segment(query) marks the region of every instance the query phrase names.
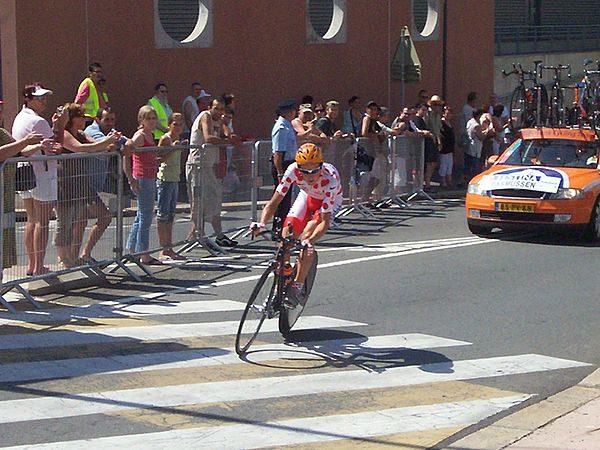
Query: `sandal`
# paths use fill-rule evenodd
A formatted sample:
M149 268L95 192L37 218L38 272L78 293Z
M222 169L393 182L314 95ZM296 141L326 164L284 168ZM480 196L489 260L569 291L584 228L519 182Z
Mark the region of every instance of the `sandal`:
M145 261L142 259L141 258L139 262L145 265L163 265L163 263L159 260L153 257L151 257L151 258L146 261Z

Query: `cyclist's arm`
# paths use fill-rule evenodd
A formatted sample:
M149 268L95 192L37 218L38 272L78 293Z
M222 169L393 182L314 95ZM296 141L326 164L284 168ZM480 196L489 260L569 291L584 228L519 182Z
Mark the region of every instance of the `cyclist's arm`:
M329 228L331 224L331 218L332 214L329 212L325 213L321 213L321 217L322 219L314 229L308 236L303 236L303 240L306 239L310 241L312 245L319 240L326 233Z
M265 224L273 217L279 205L283 199L285 195L282 195L277 192L275 192L272 197L269 201L265 206L262 211L260 223Z

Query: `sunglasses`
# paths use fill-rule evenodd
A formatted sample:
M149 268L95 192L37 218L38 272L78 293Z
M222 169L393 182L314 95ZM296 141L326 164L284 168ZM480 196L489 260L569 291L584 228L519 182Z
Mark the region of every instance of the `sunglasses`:
M298 169L302 174L309 175L313 175L319 173L322 167L322 165L318 165L320 166L316 168L311 170L305 169L298 167Z

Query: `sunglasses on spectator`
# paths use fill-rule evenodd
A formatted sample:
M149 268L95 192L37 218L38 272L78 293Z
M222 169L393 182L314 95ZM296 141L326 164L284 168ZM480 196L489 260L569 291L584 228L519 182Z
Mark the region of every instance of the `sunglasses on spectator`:
M309 170L310 169L305 169L298 167L298 169L302 174L309 175L313 175L319 173L322 167L322 165L320 165L317 168Z

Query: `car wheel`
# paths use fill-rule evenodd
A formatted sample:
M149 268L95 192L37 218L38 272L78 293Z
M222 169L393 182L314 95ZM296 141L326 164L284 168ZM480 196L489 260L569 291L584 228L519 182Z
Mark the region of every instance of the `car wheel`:
M600 198L596 200L593 208L588 226L584 236L585 239L592 242L600 242Z
M476 225L468 223L468 228L470 232L476 235L481 236L487 236L491 234L492 232L492 227L485 226L481 225Z

